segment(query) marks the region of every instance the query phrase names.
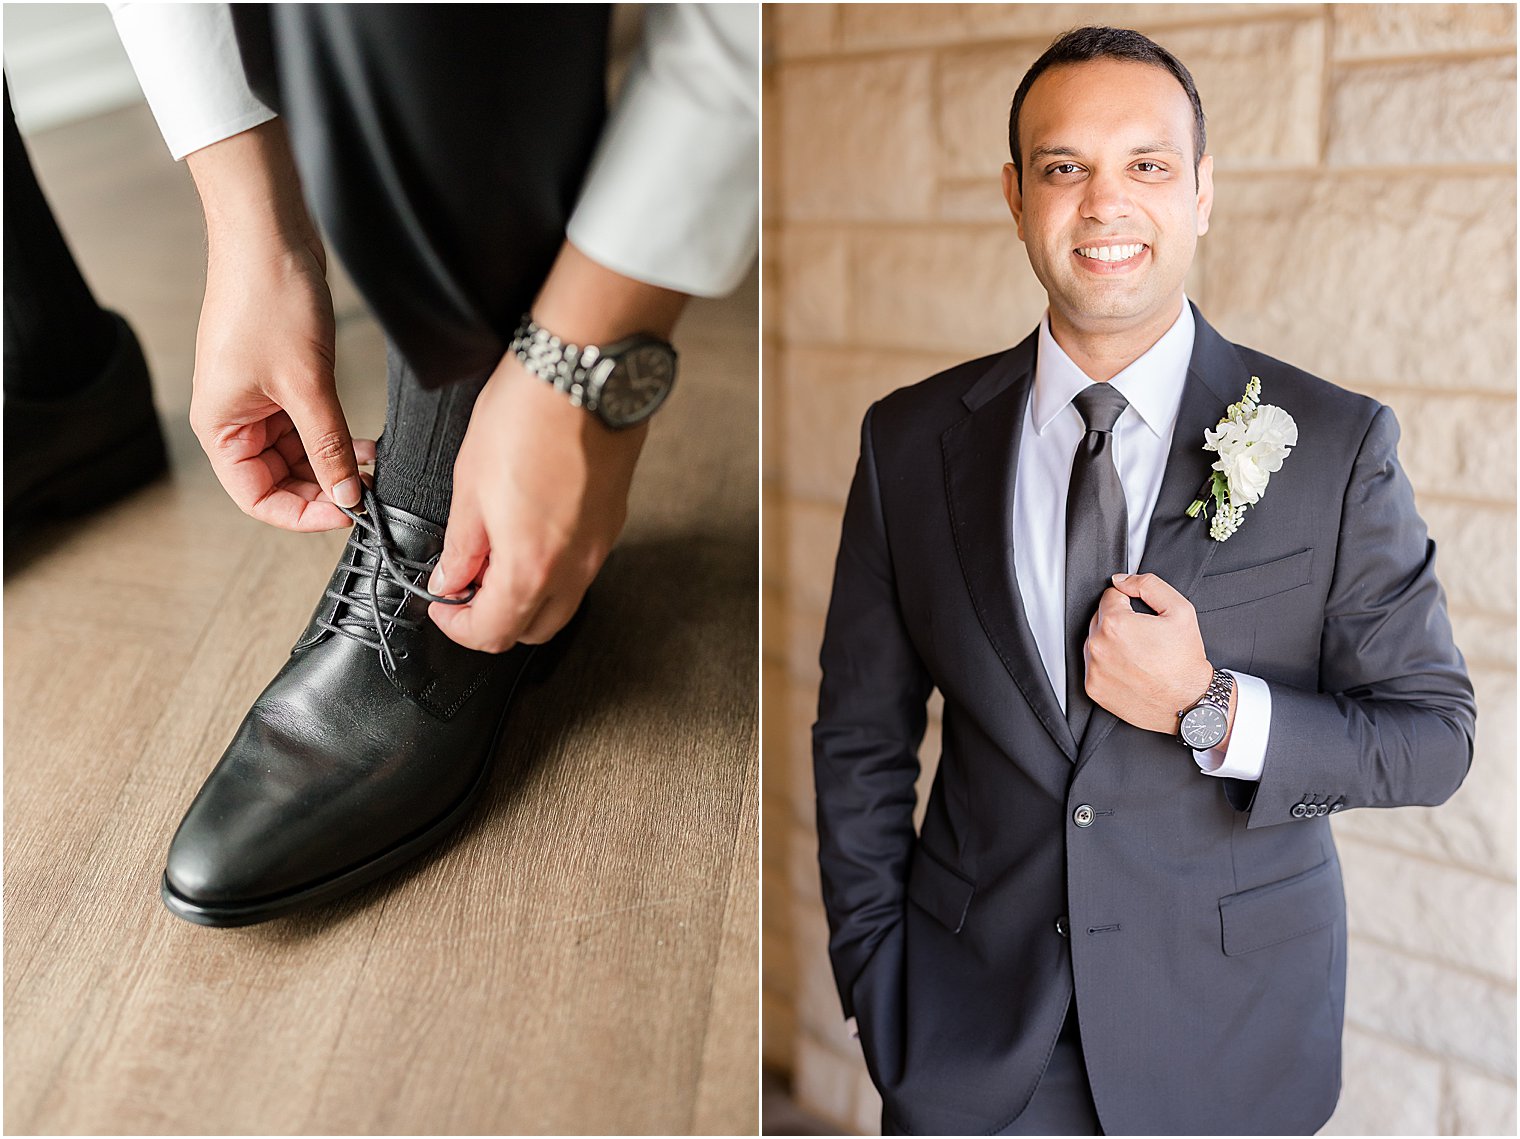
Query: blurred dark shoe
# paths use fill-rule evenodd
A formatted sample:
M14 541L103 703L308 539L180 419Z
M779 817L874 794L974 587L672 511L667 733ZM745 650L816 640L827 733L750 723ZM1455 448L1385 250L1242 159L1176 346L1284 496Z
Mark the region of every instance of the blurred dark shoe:
M6 396L4 402L4 508L7 533L26 520L77 515L115 501L155 478L168 466L163 436L155 411L146 362L135 334L120 314L110 313L117 329L115 350L99 377L82 389L55 401Z
M346 893L420 853L459 823L485 784L512 695L536 647L522 644L501 655L472 651L448 639L427 616L428 593L423 587L443 548L443 528L383 503L366 487L365 504L316 612L285 665L257 700L180 825L169 850L160 896L175 915L204 925L233 926L255 923Z

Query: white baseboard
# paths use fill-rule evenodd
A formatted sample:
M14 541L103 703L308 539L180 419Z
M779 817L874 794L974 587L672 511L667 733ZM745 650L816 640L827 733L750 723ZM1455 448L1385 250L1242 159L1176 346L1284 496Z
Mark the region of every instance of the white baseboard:
M75 18L56 27L15 26L14 20L5 37L4 62L18 125L24 132L36 132L143 100L141 90L105 5L91 6L90 16Z

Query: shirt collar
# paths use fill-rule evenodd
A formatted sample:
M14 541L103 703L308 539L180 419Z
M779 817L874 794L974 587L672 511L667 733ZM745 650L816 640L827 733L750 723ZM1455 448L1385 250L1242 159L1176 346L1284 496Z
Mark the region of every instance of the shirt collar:
M1172 429L1179 409L1195 337L1195 325L1190 304L1185 296L1180 314L1171 327L1148 350L1109 381L1128 400L1129 404L1157 437L1166 438ZM1070 404L1074 396L1093 382L1069 357L1052 336L1048 309L1040 324L1032 412L1037 433L1043 434L1051 422Z

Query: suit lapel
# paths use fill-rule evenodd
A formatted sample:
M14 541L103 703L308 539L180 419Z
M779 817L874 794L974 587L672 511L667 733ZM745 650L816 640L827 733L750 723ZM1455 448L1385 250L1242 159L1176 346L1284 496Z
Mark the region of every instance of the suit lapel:
M1156 574L1182 593L1190 597L1219 544L1208 535L1208 524L1202 517L1189 518L1185 512L1210 477L1213 454L1203 451L1204 431L1215 426L1227 407L1242 396L1249 374L1234 347L1207 324L1194 306L1195 334L1194 346L1160 491L1150 521L1139 572ZM1117 722L1112 712L1096 707L1083 738L1077 760L1078 770L1104 741Z
M972 413L946 430L941 438L952 527L958 559L979 621L1008 673L1053 740L1069 760L1077 759L1077 746L1051 686L1027 619L1015 574L1012 537L1013 499L1020 435L1033 381L1037 333L1003 355L962 399Z

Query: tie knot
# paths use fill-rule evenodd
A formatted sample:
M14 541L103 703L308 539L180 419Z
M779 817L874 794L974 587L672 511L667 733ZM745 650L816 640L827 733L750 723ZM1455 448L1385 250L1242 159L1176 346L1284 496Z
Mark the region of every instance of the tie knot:
M1074 397L1072 402L1080 413L1089 432L1095 431L1111 433L1118 418L1128 406L1125 396L1106 382L1094 382Z

